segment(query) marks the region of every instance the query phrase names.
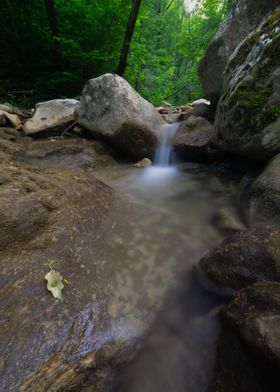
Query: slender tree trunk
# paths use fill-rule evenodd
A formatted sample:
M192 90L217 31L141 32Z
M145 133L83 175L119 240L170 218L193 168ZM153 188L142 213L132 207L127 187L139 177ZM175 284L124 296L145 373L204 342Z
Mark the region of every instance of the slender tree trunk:
M129 51L130 46L132 39L134 30L142 0L133 0L132 8L130 14L127 25L124 39L120 57L119 64L116 73L122 77L124 73L127 66L127 62Z
M53 37L57 36L58 31L57 28L57 19L55 5L53 0L45 0L45 6L47 14L49 26Z
M56 39L58 35L57 18L57 17L54 0L44 0L48 21L49 27L50 29L53 42L53 62L55 67L58 68L60 67L60 57L59 44L57 40Z

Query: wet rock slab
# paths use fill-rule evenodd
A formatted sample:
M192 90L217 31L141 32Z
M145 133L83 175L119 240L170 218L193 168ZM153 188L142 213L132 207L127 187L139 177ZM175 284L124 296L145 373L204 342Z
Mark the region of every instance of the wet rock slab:
M32 164L42 166L52 166L67 167L79 169L90 169L112 165L115 163L112 155L114 155L114 150L103 143L95 140L88 140L76 137L72 138L55 138L37 141L37 140L30 142L25 149L24 158Z
M47 168L15 164L1 164L1 173L5 178L0 187L0 196L13 211L11 216L5 211L1 212L0 236L1 240L0 331L0 389L7 391L42 391L81 390L90 372L97 390L105 385L115 367L132 356L160 308L166 293L173 288L186 267L186 258L192 254L186 237L177 227L164 228L159 224L152 233L146 230L146 223L150 218L150 211L137 209L88 172L61 167ZM44 277L49 270L49 264L54 261L53 267L70 283L63 290L63 301L54 299L47 289Z

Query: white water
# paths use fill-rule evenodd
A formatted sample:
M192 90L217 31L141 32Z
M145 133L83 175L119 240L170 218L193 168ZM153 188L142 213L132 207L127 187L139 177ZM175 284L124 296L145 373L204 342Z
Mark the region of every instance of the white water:
M173 124L165 124L161 126L158 132L159 136L160 143L156 151L155 158L155 165L158 166L165 167L170 165L170 161L172 148L173 144L173 140L178 129L179 125L179 123L175 123Z

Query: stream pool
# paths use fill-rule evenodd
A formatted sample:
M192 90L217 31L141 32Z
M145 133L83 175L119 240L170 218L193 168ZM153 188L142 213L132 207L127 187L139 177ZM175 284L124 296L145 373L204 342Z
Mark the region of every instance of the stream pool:
M238 178L199 164L187 164L181 167L172 166L137 169L127 165L121 165L109 170L98 170L96 176L134 204L138 211L146 211L141 222L140 229L152 236L160 231L174 235L184 233L187 244L193 251L184 258L176 260L175 267L178 272L176 283L164 298L163 305L152 323L146 338L135 358L120 368L117 374L118 386L113 382L112 391L160 392L164 391L205 392L211 380L215 358L215 345L219 332L219 324L217 315L223 300L201 287L197 280L195 266L203 254L218 243L225 237L225 233L213 223L220 210L234 206L238 203ZM168 261L174 253L174 240L165 256ZM150 274L154 274L152 269L163 268L156 263L151 266ZM162 287L154 287L155 291L161 292ZM155 241L161 241L157 233ZM182 247L182 241L178 241L178 247Z

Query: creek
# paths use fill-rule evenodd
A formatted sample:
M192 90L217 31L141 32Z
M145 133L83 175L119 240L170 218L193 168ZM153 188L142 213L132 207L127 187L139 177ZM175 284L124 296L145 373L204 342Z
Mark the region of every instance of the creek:
M170 244L169 251L164 255L168 263L164 264L158 259L148 268L143 268L139 276L139 281L147 279L157 270L164 274L169 274L169 261L172 263L175 277L170 286L163 289L160 283L154 287L154 291L159 293L159 297L162 304L157 312L149 332L134 360L120 368L118 374L118 387L114 386L113 390L135 392L155 392L168 391L201 392L206 390L210 382L215 360L215 345L219 332L218 311L222 303L221 298L205 290L198 282L195 266L203 254L221 241L227 234L214 226L215 217L222 208L227 208L235 205L237 201L237 178L222 171L223 165L214 168L203 164L191 163L180 165L168 165L171 153L170 142L176 131L176 127L169 126L169 137L164 136L160 147L156 155L156 165L142 169L133 168L129 165L121 165L109 171L100 169L96 175L100 179L136 205L138 211L148 211L141 223L142 230L154 237L155 242L160 240L159 231L170 234L170 238L178 235L178 242L175 247L182 248L183 257L174 260L174 240ZM145 265L144 261L134 260L137 263ZM185 237L184 243L180 237L183 232Z

